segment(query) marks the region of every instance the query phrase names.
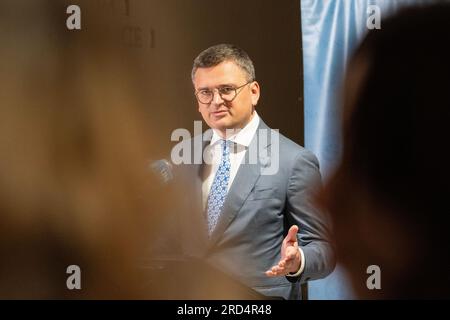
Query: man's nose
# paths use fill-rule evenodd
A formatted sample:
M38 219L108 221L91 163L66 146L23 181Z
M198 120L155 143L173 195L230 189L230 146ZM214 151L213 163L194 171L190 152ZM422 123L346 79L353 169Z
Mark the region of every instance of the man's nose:
M218 90L216 89L214 90L213 91L213 98L212 100L213 104L218 105L223 104L224 102L224 101L221 96Z

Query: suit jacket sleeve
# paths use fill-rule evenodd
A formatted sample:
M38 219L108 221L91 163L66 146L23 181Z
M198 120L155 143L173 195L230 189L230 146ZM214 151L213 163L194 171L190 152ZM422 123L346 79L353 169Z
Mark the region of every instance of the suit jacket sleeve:
M288 226L295 224L299 226L298 240L300 246L304 253L306 263L302 274L297 277L285 277L291 282L304 282L325 277L333 271L335 264L334 250L330 241L330 229L329 220L325 213L320 211L314 203L314 197L321 188L321 179L318 162L317 158L310 152L302 148L296 157L292 167L292 172L289 178L287 193L287 206L286 210Z

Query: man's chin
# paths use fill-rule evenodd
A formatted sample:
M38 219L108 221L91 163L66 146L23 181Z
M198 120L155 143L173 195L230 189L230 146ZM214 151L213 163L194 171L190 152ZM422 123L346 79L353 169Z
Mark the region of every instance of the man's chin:
M222 118L222 119L214 121L211 123L211 127L218 130L222 131L226 131L225 130L233 127L232 124L232 122L227 119Z

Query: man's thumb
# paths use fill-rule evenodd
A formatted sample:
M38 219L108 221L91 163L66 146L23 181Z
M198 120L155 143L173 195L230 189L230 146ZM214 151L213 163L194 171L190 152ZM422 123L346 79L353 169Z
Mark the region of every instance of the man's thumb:
M293 242L297 241L297 234L299 229L297 225L292 225L294 226L291 226L288 232L287 239L289 241L293 241Z

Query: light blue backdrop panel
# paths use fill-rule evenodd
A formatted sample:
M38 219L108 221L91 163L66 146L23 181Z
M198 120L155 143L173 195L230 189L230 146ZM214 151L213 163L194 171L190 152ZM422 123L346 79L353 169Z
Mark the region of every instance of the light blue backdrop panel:
M373 12L368 12L369 6L376 5L381 9L381 29L383 25L383 19L398 9L407 5L429 3L433 0L301 0L301 15L303 39L304 89L305 134L305 144L307 148L315 153L319 159L324 180L326 180L333 168L339 161L341 147L339 129L339 123L340 115L338 109L340 92L346 64L351 55L352 51L367 31L367 21ZM327 279L309 282L309 299L353 299L354 297L344 273L342 267L338 265L335 271Z

